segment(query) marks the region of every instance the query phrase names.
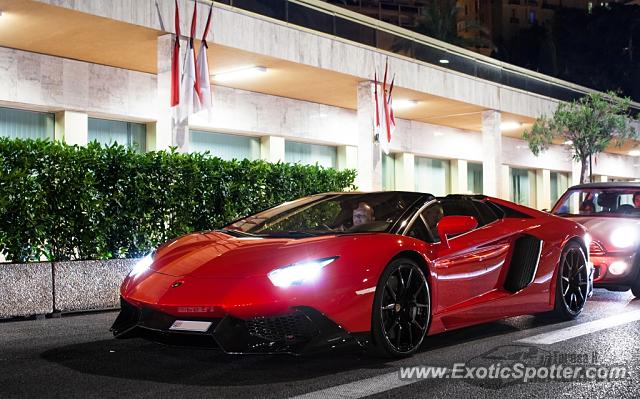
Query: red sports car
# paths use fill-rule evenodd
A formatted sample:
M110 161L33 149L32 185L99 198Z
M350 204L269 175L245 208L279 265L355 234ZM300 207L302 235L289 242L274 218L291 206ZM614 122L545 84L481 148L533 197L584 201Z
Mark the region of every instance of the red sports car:
M551 311L565 319L574 318L581 312L592 289L592 273L585 241L586 230L577 223L495 198L453 195L440 198L416 192L380 192L372 193L325 193L294 200L232 223L221 230L193 233L168 242L140 262L121 285L122 309L111 330L119 338L140 336L155 340L220 346L227 353L299 353L354 344L368 346L386 356L405 356L417 350L427 335L513 316Z
M596 288L600 287L615 291L627 291L630 287L635 297L640 298L640 242L640 183L618 182L612 183L591 183L571 187L558 201L552 210L554 214L571 219L587 227L592 239L590 245L590 257L595 267L594 284Z

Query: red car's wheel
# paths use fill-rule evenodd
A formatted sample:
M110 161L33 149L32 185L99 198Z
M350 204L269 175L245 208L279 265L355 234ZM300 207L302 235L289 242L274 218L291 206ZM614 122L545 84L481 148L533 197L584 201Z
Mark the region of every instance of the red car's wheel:
M430 289L423 271L414 261L404 258L400 258L391 262L384 271L376 288L372 316L372 334L376 352L381 355L389 357L399 357L411 355L419 348L426 334L431 315Z
M576 242L572 241L566 245L562 252L560 259L556 288L556 301L554 314L561 319L568 320L576 318L582 311L586 303L588 290L588 271L586 258L581 246Z

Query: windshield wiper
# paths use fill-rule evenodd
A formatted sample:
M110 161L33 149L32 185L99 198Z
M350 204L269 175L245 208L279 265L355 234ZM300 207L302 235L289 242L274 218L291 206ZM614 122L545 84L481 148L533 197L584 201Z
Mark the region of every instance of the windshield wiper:
M220 229L216 231L218 231L223 233L226 234L237 237L257 237L262 236L238 230L226 229Z
M316 236L316 234L308 232L302 231L280 231L276 232L271 232L265 233L266 236L271 237L312 237Z

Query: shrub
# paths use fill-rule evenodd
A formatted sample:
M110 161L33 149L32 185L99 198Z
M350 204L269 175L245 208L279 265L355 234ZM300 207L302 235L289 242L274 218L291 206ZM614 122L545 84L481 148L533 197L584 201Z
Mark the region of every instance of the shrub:
M297 164L270 163L258 160L227 161L204 154L182 154L174 150L143 153L118 145L107 146L91 143L87 147L71 146L58 142L0 138L0 251L8 260L19 262L37 261L43 256L52 261L83 259L103 259L140 256L164 241L189 232L219 228L234 219L295 198L326 191L340 191L354 188L355 170L341 171Z

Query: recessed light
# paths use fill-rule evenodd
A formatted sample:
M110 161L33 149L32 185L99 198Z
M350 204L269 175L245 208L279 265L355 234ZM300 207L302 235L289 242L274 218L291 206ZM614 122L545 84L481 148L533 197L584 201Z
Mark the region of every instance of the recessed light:
M219 82L231 81L232 80L244 79L258 76L267 72L267 68L263 66L254 66L250 67L247 67L226 72L219 73L211 76L213 79Z
M634 156L640 156L640 150L633 150L629 151L628 155L636 157Z
M415 107L418 103L418 102L414 100L403 99L393 100L393 108L397 110L401 109L405 109Z
M448 64L451 62L447 59L441 59L440 58L439 63L444 64Z
M522 127L522 123L514 121L505 121L500 124L500 130L513 130L518 129Z

